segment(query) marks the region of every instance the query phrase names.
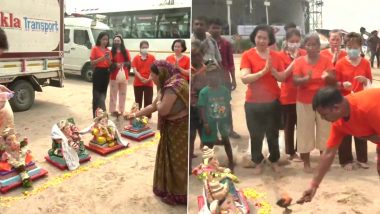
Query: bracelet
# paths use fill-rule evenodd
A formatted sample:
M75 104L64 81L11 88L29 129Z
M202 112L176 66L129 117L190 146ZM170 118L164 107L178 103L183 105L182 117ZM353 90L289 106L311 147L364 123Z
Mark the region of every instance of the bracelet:
M317 184L317 181L316 183L313 179L310 184L311 187L314 188L319 188L319 184Z

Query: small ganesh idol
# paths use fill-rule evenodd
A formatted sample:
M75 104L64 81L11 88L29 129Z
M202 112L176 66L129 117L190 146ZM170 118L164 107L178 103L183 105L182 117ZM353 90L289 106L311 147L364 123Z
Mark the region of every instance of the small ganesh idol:
M69 119L65 120L62 120L56 124L53 125L52 132L52 148L48 152L49 157L45 157L45 159L61 169L68 168L69 170L73 170L79 167L80 162L88 161L90 159L90 155L86 149L79 133L79 129L75 124L73 119Z
M232 174L230 169L228 168L221 167L219 166L219 162L215 156L214 149L210 149L209 147L205 146L204 146L202 150L203 150L203 156L202 154L203 161L201 164L193 169L192 173L202 180L219 180L219 181L227 178L232 181L236 183L239 182L238 178L234 175Z
M206 181L205 185L207 201L210 205L209 206L209 211L213 214L244 214L248 213L247 210L244 206L234 199L234 197L229 193L227 184L223 184L218 182L210 182Z
M32 186L31 180L28 174L26 169L28 164L32 162L32 158L30 154L31 152L27 148L28 141L26 137L20 142L17 141L16 133L13 128L5 128L2 133L0 144L0 172L6 172L8 171L11 175L12 169L20 175L23 187L27 188ZM0 179L0 188L11 184L5 182L14 182L12 181L5 181ZM7 180L12 180L11 178Z
M94 143L102 145L107 145L105 146L111 147L115 146L117 143L116 126L112 125L109 124L109 115L100 108L99 107L96 111L96 117L94 120L94 124L92 128L93 142Z

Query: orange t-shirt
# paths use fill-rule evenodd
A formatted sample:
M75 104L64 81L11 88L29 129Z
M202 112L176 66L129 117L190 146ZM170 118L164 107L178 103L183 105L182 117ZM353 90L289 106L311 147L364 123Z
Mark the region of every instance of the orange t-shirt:
M332 148L339 145L344 137L348 135L352 135L356 137L363 137L372 135L376 135L380 137L380 127L379 123L380 119L380 102L376 102L380 96L380 88L370 89L346 96L350 106L350 115L347 121L342 118L333 123L332 126L329 138L327 142L327 147Z
M280 97L280 89L278 85L277 81L272 75L270 71L263 76L259 79L254 82L249 84L246 93L246 102L251 103L266 103L274 101ZM240 69L248 68L251 69L251 73L257 73L265 67L266 63L266 59L261 58L256 51L256 48L252 48L244 52L241 59ZM272 59L272 65L277 71L282 72L284 69L284 67L281 59L277 52L270 50L270 55Z
M281 91L280 100L281 104L285 105L290 104L296 104L297 88L293 81L293 76L291 73L284 82L281 83ZM286 68L291 64L294 59L292 59L290 55L286 52L282 50L279 54L283 62L284 66L284 68ZM303 49L299 49L298 56L304 56L308 53Z
M337 81L342 83L346 81L351 82L352 86L352 90L343 89L341 90L343 94L343 95L347 95L351 93L351 91L356 92L361 91L365 88L363 88L363 84L357 81L354 77L359 76L363 76L367 78L372 81L372 75L370 66L369 62L365 59L360 57L361 61L360 62L357 66L352 65L346 57L338 61L335 67L336 73L336 77Z
M130 52L126 49L126 51L128 59L124 59L124 57L121 51L117 51L115 56L112 56L113 59L113 62L118 63L123 63L131 60ZM120 69L116 68L115 71L111 72L110 77L111 80L116 80L117 75ZM125 66L123 66L124 71L126 79L129 79L129 71L127 67ZM112 51L111 54L112 55Z
M314 65L310 65L307 61L306 56L300 57L296 59L294 64L293 71L293 75L302 76L306 76L311 69L312 73L312 76L310 81L303 85L297 86L297 101L306 104L311 104L314 96L318 90L326 85L324 80L322 79L322 75L325 70L332 70L333 66L330 60L324 56L320 55L318 62Z
M91 51L90 58L90 60L95 60L102 57L107 53L105 52L111 53L109 52L111 51L107 48L104 50L103 50L98 46L94 46ZM106 60L105 60L98 62L95 66L95 67L104 68L108 68L110 65L108 61ZM110 60L111 59L112 61L111 55L110 53Z
M190 68L190 58L188 56L184 55L179 59L178 64L178 66L186 70L189 70ZM166 61L174 65L176 64L176 58L174 53L166 58ZM188 82L189 80L189 76L181 73L181 77L182 75Z
M333 54L331 53L329 48L327 48L323 50L319 53L322 55L326 57L331 61L329 62L332 62L333 56ZM338 61L346 56L347 56L347 54L345 50L340 50L337 61Z
M133 67L140 73L142 77L148 79L150 75L151 71L150 68L151 66L154 62L156 60L154 56L150 54L148 54L146 59L144 60L142 60L141 55L136 55L133 60L132 63L132 67ZM141 81L137 76L134 78L134 82L133 85L136 86L148 86L153 87L153 81L150 81L145 84L141 82Z

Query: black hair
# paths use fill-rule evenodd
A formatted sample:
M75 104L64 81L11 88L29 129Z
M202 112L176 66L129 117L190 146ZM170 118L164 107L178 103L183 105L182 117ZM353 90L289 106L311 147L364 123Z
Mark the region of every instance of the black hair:
M296 28L297 27L295 23L292 22L287 24L284 26L285 31L288 31L289 29Z
M292 36L296 36L301 37L301 35L300 31L296 28L290 28L292 29L288 29L286 32L286 40L290 39Z
M0 49L8 50L9 48L7 37L4 30L0 28Z
M221 73L221 70L219 66L214 62L210 60L210 62L209 60L206 64L206 76L209 75L218 74L216 73Z
M175 43L179 42L181 45L182 49L182 53L186 51L187 49L185 40L181 39L177 39L175 40L174 40L171 47L172 51L174 51L174 47Z
M324 87L319 90L313 98L312 105L314 111L319 107L325 108L328 107L332 107L337 104L341 103L343 100L343 96L337 87Z
M191 44L191 48L192 52L194 50L199 51L202 55L202 57L205 53L205 45L202 45L201 41L197 39L196 39L192 41Z
M142 40L140 43L139 47L141 48L143 44L144 44L148 45L149 48L149 43L147 40Z
M271 26L267 25L258 25L253 31L250 35L250 41L255 45L256 45L255 40L255 38L258 32L261 31L267 32L269 38L269 42L268 46L274 45L276 41L273 29Z
M209 22L207 21L209 21L207 17L205 16L200 16L196 17L193 21L193 22L197 20L197 21L201 21L205 23L206 27L207 26Z
M159 70L157 66L155 66L157 65L153 63L150 68L153 73L157 75L159 75Z
M113 39L117 38L116 37L120 38L121 41L120 50L124 58L125 63L126 62L129 62L130 60L127 53L124 43L123 39L121 35L115 35ZM113 43L111 51L113 57L116 56L117 47L116 47L114 43Z
M346 46L347 44L347 43L352 41L357 42L361 47L362 43L362 38L360 34L355 32L351 32L347 34L346 34L344 38L344 42Z
M105 36L107 36L109 38L109 34L106 32L104 31L100 33L97 38L96 42L96 46L100 46L101 44L101 39ZM108 47L109 43L109 39L108 41L106 47Z
M223 26L223 21L222 23L221 19L217 18L213 18L209 20L208 24L211 25Z

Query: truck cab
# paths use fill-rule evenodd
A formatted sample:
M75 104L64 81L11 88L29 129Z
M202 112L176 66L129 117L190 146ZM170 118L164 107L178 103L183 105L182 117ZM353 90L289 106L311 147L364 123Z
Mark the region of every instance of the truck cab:
M92 80L92 69L90 63L90 55L92 47L95 46L97 37L101 32L105 31L109 32L111 40L112 34L110 28L105 24L86 17L66 17L64 20L65 25L64 34L64 71L68 73L80 74L84 79L91 82Z

